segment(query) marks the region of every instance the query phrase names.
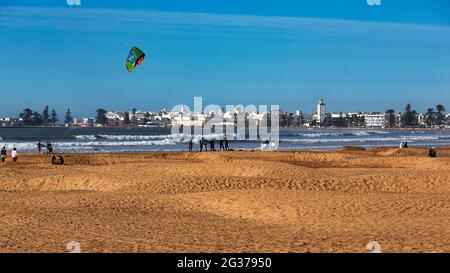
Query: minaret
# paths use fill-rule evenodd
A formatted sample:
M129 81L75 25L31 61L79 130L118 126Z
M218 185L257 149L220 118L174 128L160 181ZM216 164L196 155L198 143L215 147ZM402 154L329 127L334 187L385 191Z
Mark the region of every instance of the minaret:
M325 104L323 99L321 98L318 103L317 106L317 122L320 124L322 124L325 118Z

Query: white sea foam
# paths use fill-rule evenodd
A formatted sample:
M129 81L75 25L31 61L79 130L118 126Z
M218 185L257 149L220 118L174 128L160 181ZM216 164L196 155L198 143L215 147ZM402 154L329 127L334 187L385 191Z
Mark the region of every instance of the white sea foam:
M327 138L305 139L282 139L281 142L289 142L312 143L319 143L340 142L344 143L353 142L392 142L396 143L404 140L412 143L422 141L433 141L446 140L441 138L441 136L399 136L395 137L384 137L350 138Z
M356 136L367 136L380 134L383 135L387 134L390 132L380 131L353 131L349 130L347 131L343 131L319 132L315 131L315 132L283 132L279 135L283 136L283 135L287 136L291 135L292 136L300 136L309 138L328 137L340 137L345 136L349 137Z
M200 136L202 135L196 135L192 136L184 134L159 135L117 135L101 134L96 135L74 135L75 139L82 141L94 141L98 140L100 141L104 140L119 141L133 141L156 140L172 140L176 142L185 142L192 138L194 142L198 142L202 137L208 140L217 139L215 140L223 139L224 135L222 134L211 134Z
M80 140L95 140L98 138L94 135L75 135L74 138Z

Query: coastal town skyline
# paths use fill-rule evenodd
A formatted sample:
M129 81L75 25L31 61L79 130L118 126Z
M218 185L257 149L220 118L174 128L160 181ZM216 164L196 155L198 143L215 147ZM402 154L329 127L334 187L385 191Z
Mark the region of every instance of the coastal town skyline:
M409 103L402 109L389 108L384 111L330 111L325 100L320 98L311 113L301 109L293 111L286 111L275 105L227 105L226 107L218 105L202 105L202 97L195 97L193 108L186 104L179 104L169 109L163 108L156 110L142 110L136 108L121 110L97 108L94 115L81 116L75 114L68 108L64 113L60 114L54 109L46 105L41 113L30 108L23 109L21 113L16 116L6 117L0 117L0 127L45 126L80 126L84 127L101 126L150 126L162 127L183 125L188 126L202 126L208 121L214 118L219 118L226 124L236 124L236 114L245 114L244 119L270 122L272 112L276 109L278 122L281 127L305 127L376 128L450 128L450 115L444 105L440 104L428 107L425 111L417 110Z
M90 117L94 116L97 109L103 109L114 112L130 112L134 109L140 112L149 112L153 113L163 111L170 111L182 105L189 109L194 109L194 101L196 97L194 97L188 102L182 102L168 106L161 105L153 108L151 107L143 107L139 108L135 105L126 106L121 108L111 107L97 107L76 112L73 107L69 104L59 107L55 107L52 105L47 103L41 104L25 104L10 112L2 112L0 109L0 118L10 117L11 118L16 116L25 109L31 109L40 113L44 110L45 107L50 107L49 111L54 110L60 116L64 115L69 108L73 117ZM445 105L445 101L439 101L427 103L422 102L421 104L426 106L422 109L418 107L417 108L418 102L405 101L398 104L398 107L388 104L374 108L368 107L361 103L354 107L346 108L336 105L326 97L317 97L311 104L307 105L303 103L299 103L296 108L294 105L292 108L283 107L283 105L277 105L281 111L293 113L300 111L306 114L317 114L317 102L321 100L325 100L327 105L327 111L330 113L367 112L385 112L386 110L393 109L399 112L402 112L407 104L409 104L420 113L421 112L426 112L427 109L432 108L438 105ZM217 106L224 109L228 106L244 106L244 107L253 105L257 107L260 105L266 105L270 107L271 103L263 103L259 104L250 103L246 104L242 103L228 104L220 104L212 102L213 103L204 103L205 107L210 105ZM203 102L205 101L202 96Z

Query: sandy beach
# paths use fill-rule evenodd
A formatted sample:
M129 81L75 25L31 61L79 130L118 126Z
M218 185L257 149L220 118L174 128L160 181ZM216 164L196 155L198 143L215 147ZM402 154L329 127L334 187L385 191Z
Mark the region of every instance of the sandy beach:
M366 246L371 241L380 242L382 252L450 252L450 148L440 148L436 159L428 158L426 149L411 149L379 148L366 151L346 150L327 152L301 151L297 152L129 153L92 154L65 154L66 166L52 166L49 157L44 155L19 155L19 162L0 163L0 252L66 252L66 244L72 240L80 243L82 252L368 252Z

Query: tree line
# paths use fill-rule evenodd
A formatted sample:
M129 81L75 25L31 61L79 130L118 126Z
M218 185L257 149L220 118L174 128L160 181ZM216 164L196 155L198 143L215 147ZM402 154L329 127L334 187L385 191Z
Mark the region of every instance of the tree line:
M125 111L123 114L124 118L123 123L125 125L136 125L138 124L138 120L136 116L137 110L136 108L133 108L131 112ZM96 123L102 125L107 125L108 123L108 119L106 115L107 114L107 110L101 108L96 110ZM143 117L142 123L143 122L145 123L150 120L150 113L146 112Z
M416 127L419 123L419 116L418 112L411 108L413 107L408 103L405 108L405 111L401 115L399 121L397 118L395 109L388 109L386 112L386 127L391 128L397 127L398 123L401 127L408 128ZM426 125L430 127L434 126L438 126L445 125L446 121L445 117L445 113L446 109L443 105L440 104L436 106L436 111L432 108L428 108L424 116L425 117Z
M47 104L42 111L42 114L29 108L25 108L19 115L22 120L23 125L28 126L56 126L58 121L59 121L57 111L53 108L50 112ZM67 109L64 118L64 124L70 124L73 122L73 118L70 109Z
M50 112L47 104L42 111L42 114L29 108L24 109L19 115L22 120L23 125L28 126L56 126L59 120L55 109L53 108ZM412 108L411 104L407 103L405 109L398 120L395 109L389 109L385 112L386 122L386 127L391 128L398 127L409 128L416 127L419 123L419 115L417 111ZM446 109L441 103L434 108L428 108L424 116L425 122L428 127L445 125L446 121L445 114ZM355 116L345 117L337 120L326 120L325 122L327 126L355 127L361 127L365 123L363 118ZM133 108L131 112L126 111L124 114L124 119L123 124L128 125L136 125L138 121L136 117L137 108ZM108 125L107 110L100 108L96 110L96 124ZM64 124L73 124L73 118L70 109L67 110L64 116ZM150 114L147 112L144 116L145 121L150 118Z

